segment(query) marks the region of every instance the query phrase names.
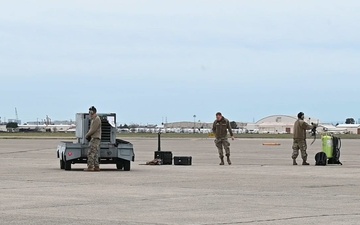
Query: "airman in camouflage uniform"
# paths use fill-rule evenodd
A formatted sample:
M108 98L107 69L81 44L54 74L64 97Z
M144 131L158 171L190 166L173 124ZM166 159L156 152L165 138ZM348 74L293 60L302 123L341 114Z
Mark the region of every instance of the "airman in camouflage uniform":
M303 160L302 166L303 165L309 165L309 163L307 163L307 156L308 156L306 151L307 149L306 136L306 131L312 129L312 128L317 125L310 125L304 121L304 113L300 112L298 115L298 120L295 122L294 127L293 145L292 149L293 149L292 157L293 161L293 165L297 165L297 164L296 160L299 154L299 149L301 152L301 156Z
M230 144L228 140L227 134L228 130L232 138L233 141L234 139L233 133L232 131L229 120L228 120L224 117L222 115L219 111L216 115L216 119L213 124L213 132L215 135L215 143L218 150L220 161L221 159L220 165L224 165L224 156L223 149L225 149L225 152L227 157L227 161L229 165L231 165L230 154Z
M88 168L84 170L86 171L100 171L99 162L99 156L101 137L101 120L99 116L97 115L97 111L95 107L93 106L89 109L89 113L91 120L90 129L86 135L86 138L89 142L88 156L87 163Z

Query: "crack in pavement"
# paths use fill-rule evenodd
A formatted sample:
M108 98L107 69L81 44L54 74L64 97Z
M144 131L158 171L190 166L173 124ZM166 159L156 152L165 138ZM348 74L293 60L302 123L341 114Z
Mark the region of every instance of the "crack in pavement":
M162 223L150 222L127 220L107 219L105 220L106 224L112 223L110 224L126 224L133 225L137 224L152 225L168 225L168 223ZM44 220L49 219L54 219L59 220L60 217L63 221L64 219L64 217L60 216L50 216L30 215L21 215L23 218L24 216L27 221L30 218L28 217L33 217L43 218ZM72 221L71 224L76 224L77 221L86 221L85 219L72 217L65 217L66 221ZM103 224L104 220L105 219L91 219L92 223L90 224ZM0 212L0 215L5 216L16 215L11 213L6 213ZM66 223L67 222L63 223L66 224Z
M34 149L24 150L13 152L0 152L0 155L9 154L23 153L32 152L47 150L52 150L49 148L44 148L40 149Z
M326 214L309 216L305 216L299 217L301 216L295 217L291 217L275 219L271 219L255 220L244 221L234 222L217 223L213 223L201 224L204 225L227 225L246 224L258 223L267 222L286 221L299 219L314 218L328 217L345 216L360 216L360 213L353 213L351 214Z

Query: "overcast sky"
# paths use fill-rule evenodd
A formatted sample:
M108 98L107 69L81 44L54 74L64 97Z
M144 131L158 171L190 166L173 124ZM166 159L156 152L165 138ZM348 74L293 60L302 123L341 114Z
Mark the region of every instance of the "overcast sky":
M23 122L43 119L47 115L54 120L61 119L74 119L76 112L86 112L92 104L101 112L116 112L120 123L161 123L166 116L169 121L192 121L195 113L197 120L211 122L218 110L231 120L250 122L272 114L284 114L295 115L300 111L324 121L344 121L346 117L360 118L359 90L360 48L360 1L302 0L183 0L176 1L162 0L65 1L14 1L0 2L0 117L15 118L15 106Z

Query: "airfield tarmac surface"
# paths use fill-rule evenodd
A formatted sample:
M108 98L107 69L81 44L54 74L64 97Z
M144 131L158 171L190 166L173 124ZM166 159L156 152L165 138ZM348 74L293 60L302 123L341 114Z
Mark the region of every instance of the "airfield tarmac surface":
M59 162L56 156L56 147L59 140L12 140L0 139L0 225L32 225L53 224L90 225L139 224L152 225L189 224L212 225L253 224L267 225L324 224L360 224L360 140L343 140L342 157L343 166L315 167L313 157L321 148L321 141L317 141L313 146L309 147L309 161L312 166L291 166L291 140L275 140L239 139L232 142L232 166L220 166L213 140L209 139L163 139L163 150L172 152L176 155L193 155L193 165L188 167L180 166L144 166L139 164L152 159L157 146L156 140L148 139L136 139L130 140L135 146L136 162L132 164L132 172L115 171L115 165L104 165L100 173L87 173L82 171L85 165L74 165L72 171L59 170ZM281 142L281 146L263 146L262 142Z

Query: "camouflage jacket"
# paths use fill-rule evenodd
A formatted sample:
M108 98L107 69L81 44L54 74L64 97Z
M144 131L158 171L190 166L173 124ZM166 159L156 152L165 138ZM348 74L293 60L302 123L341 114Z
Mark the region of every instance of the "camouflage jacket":
M220 121L215 120L213 124L213 129L212 129L214 134L217 139L224 138L228 137L227 136L227 131L229 131L230 135L233 136L233 133L230 124L229 120L223 117Z
M306 130L309 130L313 128L313 126L308 124L303 120L299 119L295 122L294 127L294 134L293 138L297 140L305 140L306 138Z
M97 138L97 139L101 139L101 120L99 116L96 116L95 118L91 120L90 129L86 135L86 137Z

